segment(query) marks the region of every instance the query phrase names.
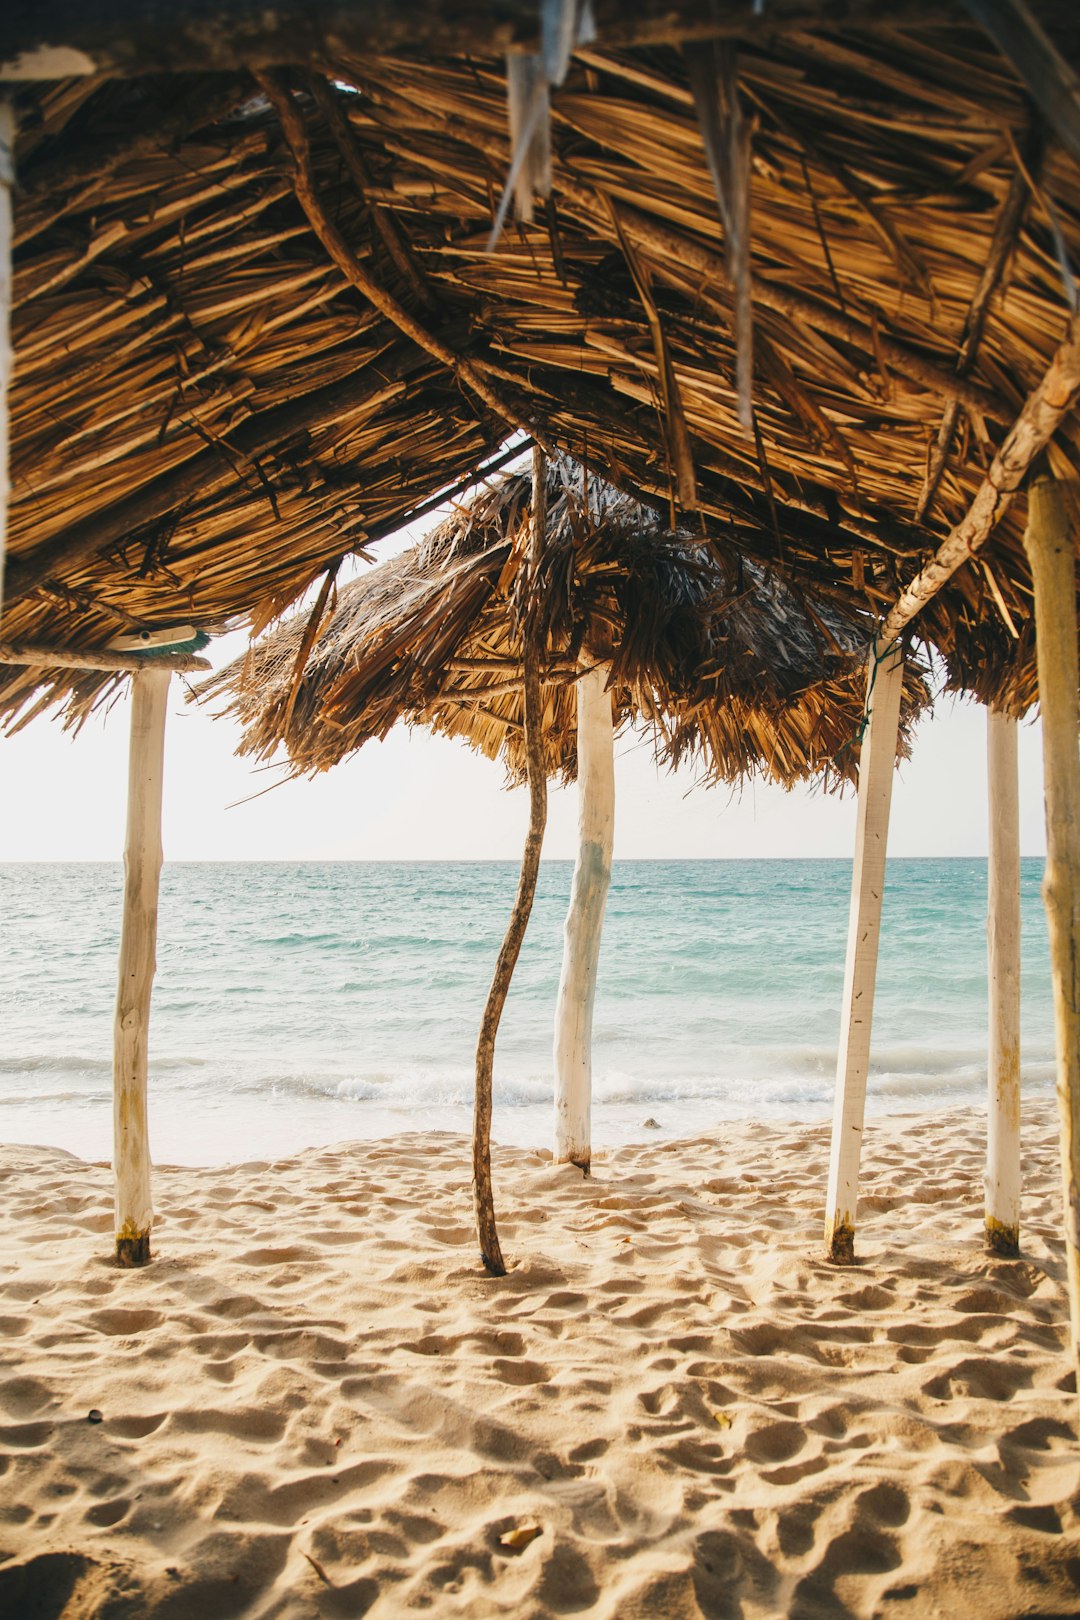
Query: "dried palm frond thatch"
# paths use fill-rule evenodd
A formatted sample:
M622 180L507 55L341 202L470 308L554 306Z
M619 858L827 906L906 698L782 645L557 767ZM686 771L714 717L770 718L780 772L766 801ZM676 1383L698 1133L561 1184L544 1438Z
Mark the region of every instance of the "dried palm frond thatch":
M273 69L262 98L243 73L31 84L18 89L11 568L1 634L6 641L99 647L127 624L213 627L244 613L258 630L350 553L362 552L479 466L518 422L638 499L672 504L673 521L805 586L883 616L965 513L1025 401L1069 332L1080 248L1080 173L1075 156L1031 100L1029 63L1012 59L962 8L799 6L797 16L675 2L641 28L608 22L550 91L550 195L487 251L512 159L503 34L487 53L404 43L387 15L383 48L351 49L347 30L315 68ZM958 686L1022 711L1035 699L1034 643L1022 497L918 619ZM108 688L109 677L9 669L0 674L0 717L56 699L76 722ZM1049 50L1076 60L1076 11L1059 0L1030 0ZM1056 431L1048 455L1070 501L1080 472L1080 428L1074 413Z
M326 770L403 719L464 740L487 757L503 759L513 781L525 778L521 635L525 620L537 626L546 654L542 724L547 774L570 781L577 770L574 680L580 667L608 663L617 721L643 720L653 731L660 760L698 760L708 778L731 782L757 771L786 786L818 774L835 786L854 775L865 694L865 652L872 621L792 588L763 568L667 527L656 511L618 492L566 457L549 465L546 544L533 584L521 587L531 488L525 473L505 474L460 506L421 543L342 589L336 607L311 637L312 616L298 614L198 689L203 698L227 697L244 730L240 751L264 759L283 747L296 774ZM928 693L915 667L908 676L903 738Z

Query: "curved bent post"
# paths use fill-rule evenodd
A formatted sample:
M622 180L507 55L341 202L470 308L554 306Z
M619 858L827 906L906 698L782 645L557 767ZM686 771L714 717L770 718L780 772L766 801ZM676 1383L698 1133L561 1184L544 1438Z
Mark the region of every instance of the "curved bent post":
M517 893L483 1013L476 1055L473 1131L473 1201L481 1259L488 1272L501 1277L506 1270L497 1231L491 1175L490 1142L495 1041L509 986L531 913L547 816L547 787L541 730L540 650L531 616L527 612L523 631L524 721L530 803L530 822L523 853ZM546 530L546 459L540 447L533 448L533 501L529 571L530 586L534 584Z
M150 667L133 675L123 913L114 1032L114 1154L116 1259L124 1267L143 1265L150 1257L150 1234L153 1218L147 1112L147 1072L150 1005L155 970L159 881L162 860L161 821L164 738L170 671Z
M593 1015L604 914L610 879L614 832L614 731L611 696L607 690L608 666L600 665L584 673L576 683L577 711L578 848L570 904L565 925L563 958L555 1021L554 1052L555 1097L554 1162L573 1162L588 1174L591 1157L591 1056Z
M895 764L905 657L900 642L876 641L868 669L867 721L860 756L856 834L827 1202L825 1237L829 1258L841 1263L853 1263L860 1152L864 1117L891 793Z
M1080 915L1080 752L1078 748L1078 678L1075 552L1064 501L1053 478L1039 478L1030 490L1025 545L1032 568L1035 602L1039 698L1042 720L1047 849L1043 894L1049 927L1057 1051L1057 1079L1064 1202L1064 1238L1074 1357L1080 1378Z
M987 1248L998 1254L1015 1256L1019 1251L1020 1191L1020 865L1017 721L989 707L987 713L989 834L987 931L989 1014L987 1154L985 1188L985 1228Z

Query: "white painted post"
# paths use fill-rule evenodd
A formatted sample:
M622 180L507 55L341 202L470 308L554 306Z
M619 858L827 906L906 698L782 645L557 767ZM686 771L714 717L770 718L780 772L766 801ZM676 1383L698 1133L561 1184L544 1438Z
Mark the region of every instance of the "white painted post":
M898 640L888 644L876 641L868 669L868 715L860 755L857 822L828 1190L825 1237L829 1258L841 1263L853 1262L859 1165L864 1116L891 793L895 765L904 668L903 649Z
M3 604L4 561L6 550L10 493L9 397L12 372L12 358L10 342L10 314L12 287L12 258L13 238L12 195L14 176L15 118L11 101L0 96L0 610Z
M554 1043L555 1103L554 1161L577 1163L587 1174L591 1159L591 1055L593 1012L604 914L610 878L614 831L614 732L611 695L605 688L610 668L602 664L582 675L576 684L579 845L564 936L564 952L556 1012Z
M153 1216L147 1112L147 1070L150 1003L155 970L159 881L162 860L161 825L164 737L170 672L150 666L132 676L130 748L124 898L114 1033L114 1157L116 1257L121 1266L142 1266L149 1258Z
M1078 671L1075 556L1074 541L1061 492L1052 477L1039 478L1030 489L1025 545L1031 565L1034 589L1039 696L1042 723L1047 850L1043 895L1048 920L1054 996L1067 1288L1070 1306L1074 1363L1080 1380L1080 750L1078 746Z
M985 1184L985 1230L987 1247L993 1252L1014 1257L1019 1251L1020 1191L1020 865L1017 721L990 707L987 713L989 838L987 927L989 1018L987 1154Z

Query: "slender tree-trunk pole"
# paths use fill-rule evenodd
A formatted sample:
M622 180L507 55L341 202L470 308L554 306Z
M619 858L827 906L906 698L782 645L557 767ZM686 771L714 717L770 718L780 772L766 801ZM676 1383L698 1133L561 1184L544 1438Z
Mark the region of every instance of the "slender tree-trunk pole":
M614 831L614 732L611 695L606 689L609 667L602 664L584 674L577 682L577 762L579 843L564 937L564 951L556 1014L554 1045L555 1099L554 1161L576 1163L587 1175L591 1158L591 1059L593 1015L604 914L610 879Z
M170 672L149 667L133 676L123 916L114 1033L114 1152L116 1259L125 1267L142 1265L150 1258L150 1234L153 1218L147 1112L147 1071L150 1004L155 969L159 880L162 861L161 818L164 739Z
M534 613L525 611L523 632L524 718L530 805L530 822L523 853L517 893L484 1010L477 1048L473 1129L473 1198L481 1260L489 1272L498 1277L506 1273L497 1230L491 1176L490 1139L495 1042L503 1007L531 913L546 823L547 791L541 722L539 626ZM546 533L546 458L540 447L534 447L532 470L532 516L528 584L535 603L536 576Z
M12 103L5 97L0 97L0 611L3 605L3 588L10 493L9 444L9 395L12 371L12 357L10 341L10 311L12 287L12 254L13 240L12 193L14 182L14 153L15 123Z
M1080 1377L1080 914L1080 752L1078 748L1078 664L1074 546L1061 494L1053 478L1039 478L1030 490L1025 544L1032 569L1035 603L1039 698L1042 721L1047 848L1043 895L1048 920L1054 993L1067 1278L1075 1359Z
M857 822L828 1190L825 1238L830 1259L842 1263L853 1263L860 1153L864 1116L889 817L904 669L903 651L900 642L886 643L876 641L868 670L868 715L860 755Z
M989 707L987 713L989 834L987 934L989 1009L988 1110L985 1219L986 1244L993 1252L1014 1257L1019 1251L1020 1190L1020 867L1017 720Z

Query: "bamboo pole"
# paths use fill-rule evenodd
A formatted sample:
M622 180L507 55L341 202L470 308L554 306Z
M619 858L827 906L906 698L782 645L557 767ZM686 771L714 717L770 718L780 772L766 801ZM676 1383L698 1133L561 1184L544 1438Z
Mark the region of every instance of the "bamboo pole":
M150 1004L155 969L159 880L162 861L161 818L164 738L170 671L151 667L133 677L123 915L114 1034L114 1153L116 1260L124 1267L143 1265L150 1257L150 1232L153 1220L147 1113L147 1069Z
M10 338L10 313L12 289L12 277L14 157L15 129L14 109L10 99L0 96L0 611L3 606L3 593L10 486L9 415L8 397L12 371L12 354Z
M547 788L541 731L540 654L535 616L527 613L523 630L524 700L525 739L530 800L530 822L523 853L516 897L485 1006L477 1045L472 1146L473 1158L473 1200L481 1259L488 1272L500 1277L506 1270L497 1231L491 1178L490 1141L495 1043L502 1012L532 908L547 816ZM546 458L540 446L534 446L532 466L532 503L529 580L534 585L546 533Z
M554 1162L574 1162L588 1175L591 1158L591 1061L593 1013L604 915L611 871L615 811L614 732L611 695L607 689L609 667L600 664L581 676L577 684L577 761L579 842L564 936L564 950L555 1021L554 1050L555 1099Z
M881 626L880 637L885 642L894 639L985 541L1007 509L1029 470L1074 405L1080 390L1080 312L1070 317L1065 337L1036 388L1032 391L995 456L963 519L955 525L934 555L906 587Z
M988 1119L985 1191L985 1227L987 1248L996 1253L1013 1256L1019 1253L1020 1190L1020 865L1017 721L989 707L987 715L989 840L987 933L989 1009Z
M899 643L877 640L868 668L867 720L860 755L856 835L829 1176L825 1235L829 1258L840 1263L853 1263L860 1152L863 1126L890 807L904 669L903 649Z
M1080 752L1078 748L1078 676L1075 555L1063 499L1054 479L1040 477L1030 489L1025 544L1031 566L1034 586L1039 694L1042 722L1047 848L1043 893L1049 928L1057 1047L1057 1077L1064 1201L1064 1237L1074 1356L1080 1380L1080 914Z
M150 667L171 672L184 673L208 670L212 667L208 660L190 653L159 654L111 652L107 650L62 648L18 643L0 642L0 665L97 670L107 672L138 673Z
M271 72L259 69L253 75L275 111L293 158L293 185L297 200L328 257L362 296L412 342L443 365L503 422L543 442L539 428L524 418L514 399L499 392L483 373L483 364L453 350L443 338L410 312L372 276L349 247L321 200L311 161L310 145L304 119L287 85Z

